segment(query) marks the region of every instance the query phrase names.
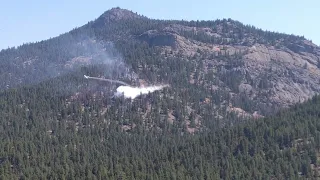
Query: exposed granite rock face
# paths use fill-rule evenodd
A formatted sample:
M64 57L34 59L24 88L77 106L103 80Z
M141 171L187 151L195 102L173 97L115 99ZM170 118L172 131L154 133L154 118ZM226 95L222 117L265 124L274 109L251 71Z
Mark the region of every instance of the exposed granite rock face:
M149 45L154 46L169 46L173 48L176 48L176 34L169 32L166 31L160 32L156 30L150 30L140 35L139 37L141 40L146 41Z
M320 70L317 66L319 60L318 56L300 51L297 53L289 49L279 50L272 47L268 47L264 45L257 44L249 48L249 53L244 56L244 59L246 64L244 68L250 73L251 78L258 80L262 73L269 76L268 80L272 86L267 88L264 91L269 91L268 100L273 103L285 106L304 101L307 99L320 92Z
M240 78L237 92L227 85L227 89L234 98L241 94L246 94L249 98L267 106L274 107L287 107L293 104L305 101L320 92L320 48L309 41L305 40L298 43L287 43L287 45L275 46L260 43L232 45L224 45L202 42L184 36L181 32L205 33L208 35L216 37L224 37L221 30L214 31L210 28L199 28L173 24L160 30L150 30L140 35L139 39L145 41L150 45L157 46L162 49L165 56L174 56L179 53L181 55L191 60L194 56L202 58L203 63L203 74L207 74L211 70L226 74L234 72L238 72L242 78ZM240 64L236 65L220 60L219 56L240 54L240 56L229 58L235 60L240 58ZM195 80L191 78L190 83L194 84ZM220 84L226 85L220 78ZM201 83L201 78L196 81ZM217 72L214 76L218 77Z

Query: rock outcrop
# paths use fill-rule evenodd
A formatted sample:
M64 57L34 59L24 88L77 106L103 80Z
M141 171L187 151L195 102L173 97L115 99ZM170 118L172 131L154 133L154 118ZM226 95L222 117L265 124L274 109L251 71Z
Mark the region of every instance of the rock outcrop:
M147 42L149 45L154 46L169 46L173 48L177 48L176 39L176 34L172 33L173 32L168 32L166 31L160 32L156 30L151 30L144 33L139 36L140 39Z
M204 63L202 74L205 75L211 70L215 70L215 76L219 79L221 83L227 86L227 90L235 97L245 94L251 100L257 102L256 104L272 107L287 107L296 103L302 102L312 97L320 92L320 48L309 41L305 40L294 43L288 43L277 40L275 46L271 44L264 44L257 42L253 43L254 37L249 36L238 43L220 44L210 43L186 36L184 32L192 32L195 36L201 33L214 38L225 38L226 36L218 25L215 30L208 28L191 27L177 24L173 24L159 30L149 30L139 36L139 39L146 42L150 45L162 49L165 56L174 56L179 53L186 58L198 62L200 57ZM237 74L239 72L241 77L236 88L232 87L221 79L221 73L225 76L229 74ZM194 84L196 80L191 78L189 83ZM222 56L229 61L221 61ZM198 59L190 58L194 56L198 57ZM236 66L232 61L239 63ZM251 41L252 45L245 43ZM201 83L201 78L196 81Z

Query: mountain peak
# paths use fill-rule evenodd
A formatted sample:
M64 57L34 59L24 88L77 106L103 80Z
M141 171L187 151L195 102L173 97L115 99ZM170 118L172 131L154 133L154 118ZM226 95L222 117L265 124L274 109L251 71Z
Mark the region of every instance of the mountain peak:
M113 21L121 20L125 19L142 18L144 17L138 14L126 9L123 9L119 7L115 7L105 12L100 16L106 19L106 20Z

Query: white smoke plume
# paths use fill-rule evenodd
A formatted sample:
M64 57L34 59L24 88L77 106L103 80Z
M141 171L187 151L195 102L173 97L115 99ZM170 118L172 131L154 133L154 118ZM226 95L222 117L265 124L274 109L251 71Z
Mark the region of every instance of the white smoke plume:
M145 94L151 93L155 91L157 91L169 86L170 85L163 85L144 87L133 87L126 83L122 81L116 80L99 78L95 77L91 77L86 75L83 76L87 79L90 79L102 81L106 81L112 83L118 83L123 85L125 86L119 86L116 90L115 96L122 96L122 94L125 98L129 98L134 99L139 96Z
M116 90L115 96L119 96L123 95L125 98L129 98L134 99L139 96L145 94L152 93L152 92L160 90L166 87L168 87L168 85L162 85L158 86L142 87L137 87L123 86L119 86Z

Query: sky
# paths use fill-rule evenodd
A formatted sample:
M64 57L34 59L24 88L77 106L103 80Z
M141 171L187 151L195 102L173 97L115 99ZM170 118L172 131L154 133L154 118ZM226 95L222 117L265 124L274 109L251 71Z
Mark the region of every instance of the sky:
M127 9L150 18L159 19L196 20L213 20L225 18L229 18L240 21L245 24L250 24L262 29L290 34L301 35L316 44L320 46L320 13L319 9L320 5L320 0L270 0L266 1L250 0L230 0L226 1L220 0L173 0L96 0L57 0L53 1L33 0L5 0L1 2L0 19L0 49L21 45L26 43L39 41L54 37L71 30L76 27L80 27L88 22L97 18L103 13L113 7L118 7Z

